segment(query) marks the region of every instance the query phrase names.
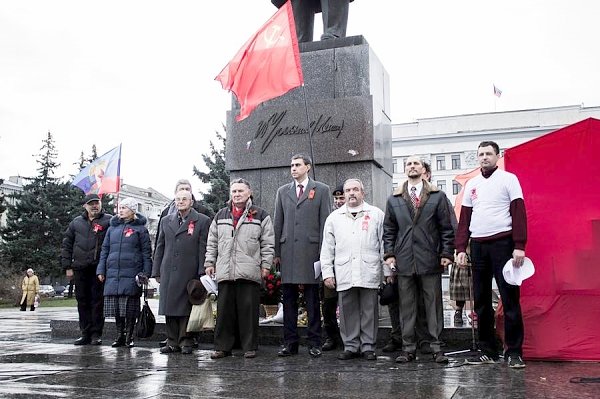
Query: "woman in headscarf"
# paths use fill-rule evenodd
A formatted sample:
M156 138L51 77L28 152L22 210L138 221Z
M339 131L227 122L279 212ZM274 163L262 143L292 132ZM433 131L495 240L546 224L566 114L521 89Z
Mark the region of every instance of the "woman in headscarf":
M136 320L140 312L140 299L142 292L141 283L150 276L152 267L150 236L145 226L147 219L137 211L137 202L132 198L127 198L120 201L118 208L118 215L111 217L110 225L103 243L97 273L99 280L104 283L104 317L116 317L117 337L111 347L133 347L133 337Z
M34 305L36 296L39 295L39 288L40 286L38 277L34 273L33 269L29 268L26 272L26 276L24 278L22 282L22 298L20 303L21 307L20 310L25 312L29 305L31 311L36 310Z

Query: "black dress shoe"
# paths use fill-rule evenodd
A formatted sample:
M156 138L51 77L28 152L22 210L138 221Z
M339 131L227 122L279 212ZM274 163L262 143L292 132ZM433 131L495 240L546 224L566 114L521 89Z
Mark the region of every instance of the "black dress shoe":
M337 344L336 340L328 337L322 347L322 351L330 351L336 349L337 345Z
M338 354L337 358L340 360L348 360L350 359L357 358L361 355L357 352L354 352L346 350Z
M382 348L383 353L384 352L387 353L394 352L398 351L402 349L402 345L401 344L397 344L395 341L391 340Z
M289 345L284 345L278 352L278 356L283 357L285 357L298 354L298 348L297 344L291 344Z
M193 349L192 346L185 346L181 347L181 353L184 354L191 354L193 353Z
M78 346L83 345L87 345L91 343L92 342L90 338L91 337L83 336L74 341L74 345Z
M102 345L102 341L101 337L97 336L92 336L90 344L93 345Z
M322 352L320 348L315 346L311 346L308 350L309 355L314 358L320 357L322 354Z
M364 358L367 360L372 361L377 360L377 356L375 355L374 351L365 351L363 354Z
M167 345L167 341L169 340L165 339L164 341L160 341L159 343L159 347L161 347L161 348L166 346Z

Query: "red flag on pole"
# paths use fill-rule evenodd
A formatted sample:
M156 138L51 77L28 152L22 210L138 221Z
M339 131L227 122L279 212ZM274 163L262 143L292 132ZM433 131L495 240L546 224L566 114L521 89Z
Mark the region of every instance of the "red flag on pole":
M215 79L221 82L223 88L234 93L241 107L240 113L236 118L237 122L245 119L260 103L284 94L290 90L303 84L303 76L291 3L287 1L242 47Z

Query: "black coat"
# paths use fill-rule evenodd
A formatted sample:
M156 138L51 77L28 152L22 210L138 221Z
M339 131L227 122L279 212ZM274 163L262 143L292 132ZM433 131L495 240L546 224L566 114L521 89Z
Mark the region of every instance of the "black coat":
M96 274L105 276L104 295L135 296L141 296L142 291L134 279L138 273L142 273L149 277L152 271L151 244L148 231L145 226L147 219L137 212L136 219L128 223L116 216L112 217L109 228L104 241Z
M451 221L450 210L446 195L436 187L424 181L419 204L416 213L413 209L407 189L407 181L388 198L385 215L383 237L384 243L385 259L391 256L395 256L398 274L404 276L441 273L442 269L440 262L441 257L454 259L454 232Z
M190 280L199 278L204 272L204 265L208 233L211 221L206 215L200 214L192 209L184 222L180 226L177 213L166 217L161 225L158 236L158 245L156 246L152 273L152 277L160 277L160 289L159 314L169 316L189 316L192 307L188 300L187 285Z
M101 212L98 217L91 221L89 220L87 211L84 211L82 215L78 216L72 221L71 221L64 234L61 249L61 263L63 270L71 269L78 270L82 270L88 267L96 267L98 263L103 241L109 227L109 223L112 215Z

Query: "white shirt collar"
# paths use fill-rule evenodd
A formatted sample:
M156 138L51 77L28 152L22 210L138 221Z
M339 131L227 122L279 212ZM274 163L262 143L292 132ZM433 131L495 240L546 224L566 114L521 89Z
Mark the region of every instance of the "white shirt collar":
M303 181L299 183L295 181L295 186L298 191L298 185L302 184L303 188L306 189L309 179L307 176Z

